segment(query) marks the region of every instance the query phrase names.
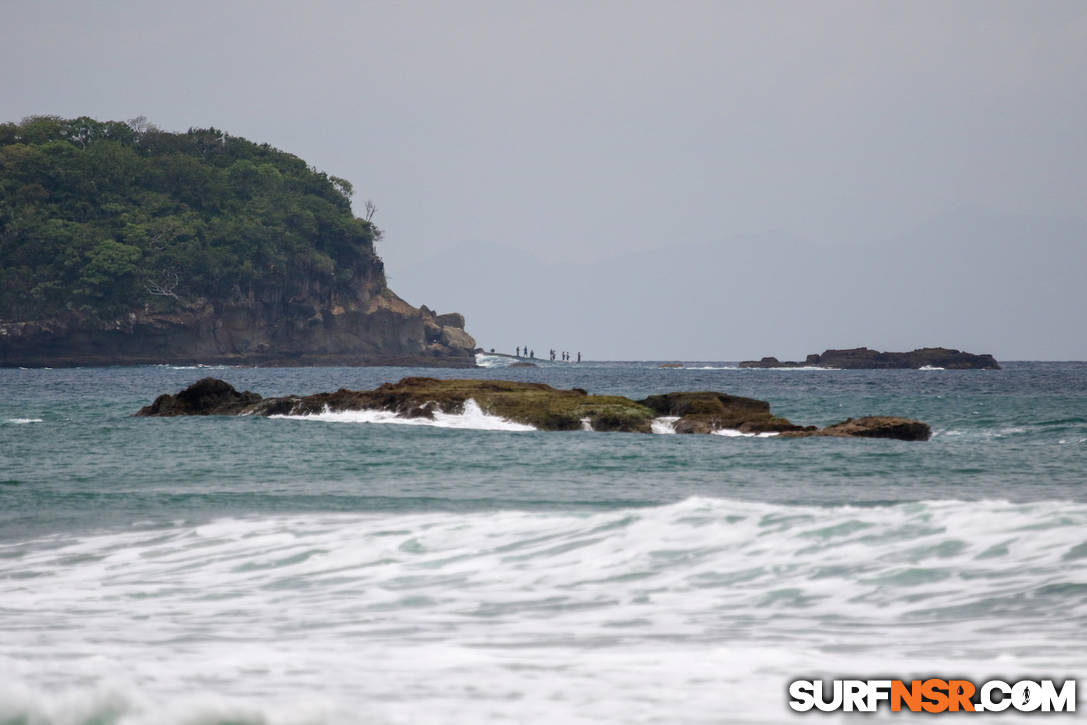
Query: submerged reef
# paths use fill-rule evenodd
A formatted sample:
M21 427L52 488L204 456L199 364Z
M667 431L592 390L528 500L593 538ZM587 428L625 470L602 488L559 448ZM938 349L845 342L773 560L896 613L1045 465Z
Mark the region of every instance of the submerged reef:
M176 394L163 394L135 415L159 417L205 415L301 416L364 410L386 411L405 418L434 418L436 413L461 414L471 400L486 414L546 431L594 430L650 433L664 425L666 432L707 434L733 430L745 434L778 434L789 437L821 436L894 438L904 440L928 440L932 429L923 422L900 417L873 416L851 419L821 429L798 425L771 413L769 402L716 392L677 392L655 395L637 401L621 396L593 395L580 388L561 390L542 383L495 380L443 380L426 377L410 377L369 390L340 389L332 393L266 398L249 391L240 392L221 379L204 378Z

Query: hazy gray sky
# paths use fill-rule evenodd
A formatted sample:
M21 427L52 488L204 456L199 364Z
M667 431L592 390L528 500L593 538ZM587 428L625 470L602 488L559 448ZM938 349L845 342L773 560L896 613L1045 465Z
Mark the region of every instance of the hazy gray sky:
M410 302L465 313L469 330L485 347L582 350L589 358L733 360L770 354L792 358L829 347L866 345L890 350L945 344L1010 359L1087 359L1087 29L1087 2L1064 2L829 2L650 2L466 0L455 2L179 2L6 0L0 30L0 120L42 113L124 120L142 114L164 129L211 125L291 152L356 185L356 209L374 198L391 287Z

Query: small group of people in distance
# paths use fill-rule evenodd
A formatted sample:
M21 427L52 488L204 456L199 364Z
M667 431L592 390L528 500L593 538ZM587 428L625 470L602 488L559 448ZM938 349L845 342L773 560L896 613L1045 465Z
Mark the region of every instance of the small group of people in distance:
M572 361L571 354L565 351L561 352L551 349L549 352L551 361L556 361L557 356L561 356L561 361L568 362ZM523 357L535 359L535 353L527 347L515 347L515 357ZM581 363L581 352L576 352L576 362Z

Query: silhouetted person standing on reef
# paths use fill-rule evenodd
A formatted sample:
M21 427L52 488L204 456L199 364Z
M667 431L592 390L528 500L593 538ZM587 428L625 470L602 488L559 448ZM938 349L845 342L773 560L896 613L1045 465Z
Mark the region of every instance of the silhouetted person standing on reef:
M577 354L577 362L580 363L581 361L581 355L580 350Z
M516 347L515 350L515 355L516 357L520 357L520 347Z
M533 350L529 352L529 357L534 359L535 355L534 354L534 350Z

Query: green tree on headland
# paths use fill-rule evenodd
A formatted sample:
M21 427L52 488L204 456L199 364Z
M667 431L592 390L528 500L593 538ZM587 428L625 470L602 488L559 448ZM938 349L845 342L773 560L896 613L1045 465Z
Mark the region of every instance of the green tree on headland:
M210 128L177 133L161 131L141 117L128 123L38 116L0 125L0 320L36 320L67 313L105 321L127 310L171 311L203 301L227 302L301 274L330 288L352 284L356 270L375 261L374 242L381 234L369 219L355 218L351 208L352 184L316 170L294 155Z

